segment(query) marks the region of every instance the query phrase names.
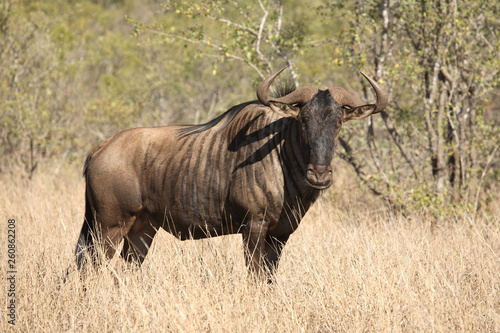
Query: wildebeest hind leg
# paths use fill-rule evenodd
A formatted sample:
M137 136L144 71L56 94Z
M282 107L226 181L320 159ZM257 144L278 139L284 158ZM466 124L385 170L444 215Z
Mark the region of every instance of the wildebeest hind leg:
M122 211L121 207L117 204L110 204L101 208L97 213L98 219L100 216L100 237L99 242L102 247L103 253L107 259L111 259L115 254L120 243L129 232L139 217L143 208L141 206L134 210Z
M134 262L140 265L144 260L148 252L158 228L152 222L149 215L144 214L137 219L127 235L125 236L123 248L121 252L121 257L130 262Z

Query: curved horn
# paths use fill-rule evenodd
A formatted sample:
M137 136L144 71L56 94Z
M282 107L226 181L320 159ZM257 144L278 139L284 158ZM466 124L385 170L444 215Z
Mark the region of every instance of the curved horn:
M260 84L257 90L257 96L260 102L265 105L269 106L270 99L268 95L268 91L270 86L274 80L283 70L287 68L287 66L284 66L279 70L268 77Z
M287 66L285 66L265 79L259 86L257 90L257 96L260 102L268 107L270 102L277 102L290 105L298 103L304 104L312 98L318 91L318 89L313 87L308 86L300 88L287 95L280 98L275 98L271 99L268 95L268 91L270 86L274 80Z
M318 92L318 88L310 86L306 86L297 89L289 94L280 98L272 99L269 101L277 102L290 105L295 104L299 104L303 105L307 103Z
M375 104L375 109L372 114L378 113L385 109L388 104L388 97L387 95L374 80L362 72L360 72L368 81L376 92L377 100Z

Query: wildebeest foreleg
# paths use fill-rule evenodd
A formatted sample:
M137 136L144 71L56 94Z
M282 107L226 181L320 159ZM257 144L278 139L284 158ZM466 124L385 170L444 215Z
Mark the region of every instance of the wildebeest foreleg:
M245 256L247 265L252 272L257 276L263 278L265 274L263 264L263 260L265 253L265 243L270 222L265 219L252 219L246 226L243 231L243 239L246 246Z
M290 235L285 235L287 236L277 237L267 236L266 238L265 251L265 255L264 262L267 268L267 270L270 274L274 274L277 270L281 254L284 247Z

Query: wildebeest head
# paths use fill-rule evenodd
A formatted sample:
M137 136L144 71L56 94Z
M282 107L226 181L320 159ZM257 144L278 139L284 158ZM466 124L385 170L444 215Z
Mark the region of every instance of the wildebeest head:
M377 96L377 102L373 104L362 103L351 94L342 88L330 88L322 90L309 86L300 88L287 95L280 98L269 98L268 93L269 88L273 81L286 67L284 67L270 76L262 82L257 91L257 95L260 102L269 107L274 111L285 116L297 119L300 124L300 138L307 167L304 171L305 179L309 186L318 189L325 189L332 185L332 172L331 163L337 138L343 123L350 120L359 120L381 111L387 106L388 102L387 96L373 79L362 73L374 89Z

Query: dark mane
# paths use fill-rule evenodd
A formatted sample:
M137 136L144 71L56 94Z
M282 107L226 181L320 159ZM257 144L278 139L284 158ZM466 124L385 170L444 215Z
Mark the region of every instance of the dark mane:
M179 131L179 136L183 137L203 132L208 130L214 127L223 121L224 123L221 130L225 129L242 109L251 104L260 103L257 101L251 101L234 106L219 116L213 119L206 123L198 125L189 126L180 130ZM291 93L296 90L296 89L292 81L282 81L275 84L275 88L273 89L272 94L275 98L279 98L287 95Z
M271 92L274 98L280 98L285 96L295 91L296 89L294 83L288 80L289 81L280 81L274 84L274 88Z
M198 125L189 126L178 131L181 138L187 136L194 134L200 133L210 129L214 127L223 121L225 121L221 129L222 130L227 127L240 111L250 104L254 104L259 102L253 101L248 102L244 103L234 106L219 116L213 119L206 123Z

